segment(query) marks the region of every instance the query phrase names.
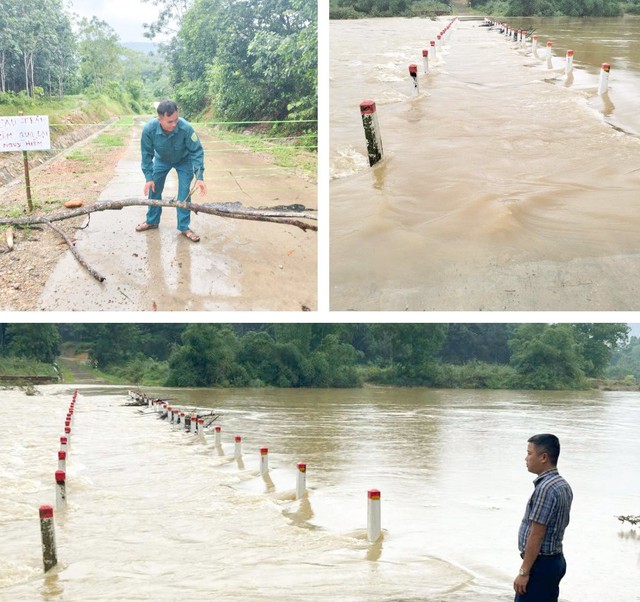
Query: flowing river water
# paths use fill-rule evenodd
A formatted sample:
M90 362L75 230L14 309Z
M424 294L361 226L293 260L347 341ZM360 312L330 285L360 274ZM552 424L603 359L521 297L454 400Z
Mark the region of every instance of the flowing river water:
M0 399L0 599L13 602L44 600L246 600L378 602L512 601L511 583L519 567L515 536L534 478L525 469L526 438L537 432L555 432L563 442L559 469L572 485L575 497L570 525L564 541L569 570L560 590L563 602L631 602L640 600L640 538L635 530L618 522L616 515L639 513L640 392L587 392L545 393L376 388L353 390L157 390L153 393L184 407L211 407L221 414L222 444L218 448L211 433L204 442L141 408L128 407L124 389L111 386L79 385L67 472L68 509L55 513L59 566L43 576L38 506L53 503L59 438L73 389L64 385L40 386L41 395L29 397L19 390L4 390ZM375 544L366 539L367 490L381 490L383 538ZM298 461L307 463L307 497L297 501L294 494ZM269 447L269 476L263 478L258 470L261 446ZM243 437L242 461L233 460L235 434Z
M640 17L614 19L514 19L509 23L539 35L539 57L476 20L457 22L424 76L421 53L449 21L399 18L330 22L331 309L337 310L636 310L640 285L628 275L640 271L640 216L637 205L640 194L640 45ZM370 169L359 106L362 100L375 100L384 155L383 161ZM611 63L608 92L598 96L601 63ZM407 66L418 65L420 93L415 97ZM565 50L574 49L573 75L565 77ZM550 67L543 58L547 41L554 43Z

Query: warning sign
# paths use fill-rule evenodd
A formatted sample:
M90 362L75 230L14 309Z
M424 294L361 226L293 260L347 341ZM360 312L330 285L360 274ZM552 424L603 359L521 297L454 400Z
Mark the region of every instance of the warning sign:
M49 119L47 115L35 115L33 116L0 116L0 152L39 150L49 150L51 146L50 139Z

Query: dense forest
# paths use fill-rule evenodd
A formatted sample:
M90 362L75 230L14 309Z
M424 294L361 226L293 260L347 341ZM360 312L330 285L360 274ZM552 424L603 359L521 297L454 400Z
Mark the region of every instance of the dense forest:
M488 15L501 16L603 16L607 17L620 15L626 12L640 14L640 0L469 0L465 2L453 2L449 0L330 0L330 18L335 19L399 16L410 17L449 14L459 14L460 5L466 10L471 10Z
M315 130L317 69L317 4L306 0L267 0L251 3L240 0L144 0L162 7L159 18L146 26L148 38L165 40L155 54L148 55L125 48L110 24L95 17L89 20L71 14L63 0L3 0L0 15L0 103L26 109L44 100L61 99L70 94L103 95L122 101L134 111L149 110L148 100L174 96L186 118L200 114L226 121L290 120L304 121L306 130Z
M627 341L628 327L623 324L176 324L0 324L0 358L30 358L35 361L53 362L64 347L66 355L85 354L96 369L116 377L120 382L199 387L226 386L325 387L356 387L368 383L413 386L492 388L567 389L589 387L588 379L604 377L611 368L613 356L618 371L625 377L640 375L640 340L632 337L631 348Z

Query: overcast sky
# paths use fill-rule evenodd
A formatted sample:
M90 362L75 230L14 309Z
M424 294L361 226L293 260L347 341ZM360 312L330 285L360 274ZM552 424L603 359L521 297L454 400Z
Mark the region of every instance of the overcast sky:
M114 29L119 36L122 43L150 41L143 37L144 30L142 24L154 21L158 13L158 8L151 3L144 3L140 0L71 0L71 11L90 19L93 15L105 21Z

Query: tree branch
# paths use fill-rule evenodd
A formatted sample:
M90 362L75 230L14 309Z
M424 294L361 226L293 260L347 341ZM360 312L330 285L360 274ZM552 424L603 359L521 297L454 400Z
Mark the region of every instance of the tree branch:
M62 230L50 223L45 224L62 237L66 243L69 247L72 253L77 260L94 278L100 282L104 282L105 277L100 274L91 267L84 259L77 250L73 242Z
M293 210L286 206L282 209L276 208L261 208L245 207L240 203L218 203L202 204L157 200L129 198L130 199L100 201L94 204L76 209L54 213L44 216L34 216L18 218L0 218L0 225L10 224L20 226L39 224L68 219L98 211L111 210L120 210L127 206L147 206L170 207L187 209L196 213L204 213L229 218L279 223L296 226L304 231L308 230L317 231L317 226L299 220L301 219L317 220L316 212L307 209L301 206L302 210Z

